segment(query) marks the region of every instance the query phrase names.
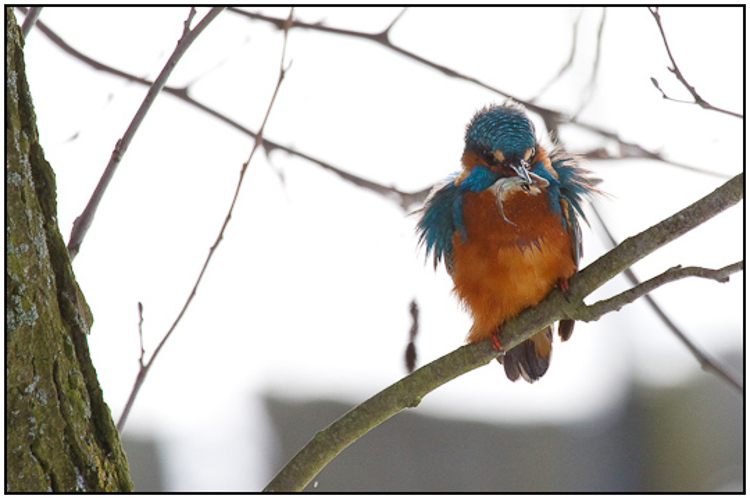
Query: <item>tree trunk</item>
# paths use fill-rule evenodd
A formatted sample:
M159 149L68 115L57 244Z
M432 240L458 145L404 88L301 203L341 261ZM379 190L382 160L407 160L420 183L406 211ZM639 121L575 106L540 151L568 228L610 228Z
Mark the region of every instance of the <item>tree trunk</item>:
M6 8L6 376L6 492L132 491L126 458L108 407L105 403L89 353L86 336L93 321L91 313L75 280L66 247L57 225L55 176L39 145L36 119L26 78L22 47L23 39L11 8Z

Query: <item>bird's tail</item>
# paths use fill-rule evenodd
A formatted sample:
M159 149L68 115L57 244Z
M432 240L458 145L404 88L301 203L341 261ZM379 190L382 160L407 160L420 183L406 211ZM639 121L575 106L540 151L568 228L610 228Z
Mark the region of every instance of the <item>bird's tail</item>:
M504 365L505 373L510 380L515 381L522 376L527 382L531 383L542 377L548 369L551 358L553 334L550 326L513 348L509 350L502 356L497 359Z

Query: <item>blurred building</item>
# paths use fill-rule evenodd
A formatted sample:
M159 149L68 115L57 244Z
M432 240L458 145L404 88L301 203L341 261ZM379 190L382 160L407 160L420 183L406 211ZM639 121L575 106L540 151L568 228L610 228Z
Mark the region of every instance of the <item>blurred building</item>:
M401 412L347 448L321 472L306 490L321 492L672 492L744 492L744 413L742 396L708 374L698 377L694 382L679 388L634 388L623 409L603 420L591 420L574 425L498 425L429 417L414 410ZM278 447L268 450L269 457L276 460L270 467L278 469L316 433L349 410L351 406L328 400L297 402L270 397L265 401ZM129 439L126 432L125 444L136 489L142 492L163 490L157 447L151 441Z

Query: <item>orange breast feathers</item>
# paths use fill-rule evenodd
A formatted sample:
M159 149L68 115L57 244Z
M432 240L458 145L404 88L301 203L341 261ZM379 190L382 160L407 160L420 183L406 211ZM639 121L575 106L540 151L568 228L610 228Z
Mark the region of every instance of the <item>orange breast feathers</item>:
M561 224L559 214L551 211L547 197L543 192L534 194L519 189L511 192L503 199L501 212L496 195L490 189L479 192L468 192L463 195L462 216L466 231L465 241L458 232L453 237L453 269L454 291L473 316L474 322L467 340L474 342L488 338L496 332L498 326L527 307L535 305L559 284L559 280L569 278L577 269L572 235Z

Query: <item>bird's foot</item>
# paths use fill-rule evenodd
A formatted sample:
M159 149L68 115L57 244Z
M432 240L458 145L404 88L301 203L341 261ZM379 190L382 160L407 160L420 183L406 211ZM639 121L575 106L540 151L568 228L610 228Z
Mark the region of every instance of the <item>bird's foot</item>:
M498 334L494 334L490 336L490 340L492 345L494 349L500 352L500 356L504 356L505 352L505 351L500 342Z
M570 302L570 299L568 295L569 286L568 279L566 278L561 278L558 282L558 287L562 293L565 298L567 302Z

